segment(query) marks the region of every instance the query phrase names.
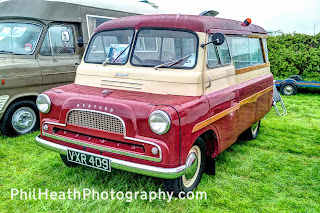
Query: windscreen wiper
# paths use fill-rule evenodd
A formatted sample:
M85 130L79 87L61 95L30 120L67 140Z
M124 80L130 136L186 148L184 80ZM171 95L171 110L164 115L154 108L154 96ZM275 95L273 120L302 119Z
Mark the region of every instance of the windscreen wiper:
M126 48L121 51L120 54L111 62L113 63L128 49L131 45L130 43ZM108 62L109 58L108 58L102 63L103 67L104 65L105 67Z
M166 66L166 67L170 67L174 65L178 64L192 56L194 53L192 53L179 59L177 59L173 61L168 62L155 66L154 69L156 70L161 67Z

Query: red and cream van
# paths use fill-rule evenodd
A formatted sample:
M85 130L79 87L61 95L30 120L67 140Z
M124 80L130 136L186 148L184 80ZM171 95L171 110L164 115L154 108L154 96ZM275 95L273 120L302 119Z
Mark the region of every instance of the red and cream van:
M205 169L214 173L214 158L235 142L241 133L249 139L255 139L259 131L260 121L269 111L272 105L273 79L268 60L266 44L266 31L257 25L241 26L242 22L212 17L185 15L143 15L116 19L106 22L97 28L89 43L83 60L77 70L75 83L49 90L38 96L37 105L41 113L41 135L36 137L36 144L59 153L64 163L68 166L83 165L109 171L119 169L165 179L165 189L177 193L190 191L196 188Z

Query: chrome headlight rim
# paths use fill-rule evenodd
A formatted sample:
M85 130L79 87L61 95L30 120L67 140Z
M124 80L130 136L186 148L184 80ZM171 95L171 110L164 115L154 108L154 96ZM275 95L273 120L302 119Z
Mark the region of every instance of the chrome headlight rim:
M41 113L42 113L46 114L50 112L51 108L51 100L49 96L45 94L40 94L37 98L36 103L37 107ZM40 99L42 99L46 101L44 102L48 105L47 110L42 111L39 106Z
M156 110L152 112L149 117L148 121L150 129L155 133L159 135L163 135L167 133L170 130L171 126L171 119L170 117L165 111L161 110ZM152 128L152 125L151 120L152 116L156 115L154 114L158 114L160 115L166 120L167 124L166 129L165 127L164 131L160 132L157 131Z

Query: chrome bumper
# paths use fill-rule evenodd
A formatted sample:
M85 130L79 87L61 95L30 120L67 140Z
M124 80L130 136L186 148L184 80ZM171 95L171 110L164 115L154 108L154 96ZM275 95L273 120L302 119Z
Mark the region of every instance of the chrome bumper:
M110 158L111 164L111 168L114 168L126 171L144 175L160 178L167 179L173 179L181 176L185 174L185 165L174 168L164 168L135 163L121 160L108 157L109 160ZM35 139L37 145L55 152L65 155L67 155L67 149L75 151L84 153L90 155L91 153L80 150L78 150L57 144L47 141L41 138L41 135L37 135Z

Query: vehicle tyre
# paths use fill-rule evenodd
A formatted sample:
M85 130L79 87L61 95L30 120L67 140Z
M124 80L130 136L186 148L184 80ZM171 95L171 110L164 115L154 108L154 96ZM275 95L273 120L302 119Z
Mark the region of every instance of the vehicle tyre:
M186 174L182 176L175 179L168 180L164 180L164 186L167 191L172 192L176 196L178 196L180 192L184 192L185 194L190 191L193 191L198 185L200 181L205 167L206 155L205 146L204 142L201 138L197 138L197 139L190 150L188 154L188 156L186 164L190 164L190 167L186 168Z
M67 160L67 156L62 154L60 154L60 156L64 164L68 167L75 167L80 165L73 162L71 162Z
M295 95L297 92L297 86L295 84L291 83L284 83L284 84L280 86L280 90L281 94L288 96L293 95Z
M2 120L1 126L1 130L2 134L3 134L10 137L27 134L32 132L38 129L40 121L39 116L39 112L36 105L33 101L29 100L21 100L12 104L7 110Z
M244 132L242 133L241 138L241 139L246 140L253 140L257 138L258 136L259 131L261 122L261 120L259 120Z

